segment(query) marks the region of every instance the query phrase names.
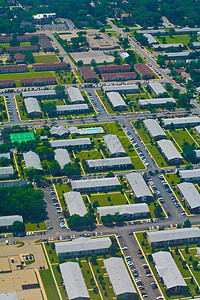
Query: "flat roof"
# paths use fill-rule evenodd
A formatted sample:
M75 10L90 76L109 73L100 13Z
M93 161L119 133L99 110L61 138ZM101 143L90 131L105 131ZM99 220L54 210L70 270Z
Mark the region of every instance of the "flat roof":
M64 198L67 205L68 211L69 209L70 216L76 214L78 214L80 216L84 216L87 212L87 210L85 206L84 202L80 193L79 192L71 191L70 192L64 193Z
M104 259L104 261L103 261L110 280L114 291L116 295L117 296L125 294L135 294L137 293L133 283L128 272L124 262L122 258L116 257L110 257L112 258Z
M128 157L119 157L115 158L111 158L101 159L87 160L87 165L88 163L89 168L102 167L116 166L125 165L132 165L132 162L130 158Z
M36 98L30 97L29 98L25 98L24 101L26 108L28 114L35 113L41 113L41 111L40 107Z
M152 197L152 193L150 192L149 188L144 180L144 179L141 174L132 172L134 173L132 173L126 174L126 178L133 192L137 198L144 197Z
M197 124L199 123L200 125L200 118L195 116L193 117L188 117L176 118L162 119L162 120L164 124L164 126L169 126L172 122L175 126L178 125L182 125L184 126L188 124Z
M61 125L62 126L52 126L52 128L50 130L51 135L56 135L61 136L65 134L68 134L69 132L69 131L65 126Z
M170 289L179 286L187 286L187 285L175 262L170 252L160 251L159 252L153 253L152 256L155 263L155 267L158 273L159 277L161 277L163 280L165 284L167 289Z
M67 92L69 96L72 103L81 102L85 102L85 101L79 89L75 87L69 87L68 89L67 87Z
M178 189L180 190L183 196L188 203L191 208L192 209L196 208L200 206L200 195L196 188L192 183L184 182L182 183L177 184Z
M119 213L119 215L132 215L136 214L149 213L149 209L147 204L145 203L139 203L135 204L117 205L111 206L107 206L97 207L97 211L100 216L100 217L105 216L108 214L115 215L115 213Z
M59 149L55 149L55 160L57 160L57 161L61 167L61 169L63 169L65 165L71 162L71 161L68 151L65 149L61 149L61 148Z
M4 157L5 158L9 159L10 161L10 152L6 152L8 153L0 153L0 158Z
M145 33L144 36L148 39L148 43L151 44L157 44L158 42L151 34L147 33Z
M63 147L74 146L91 145L91 141L90 138L80 138L76 139L68 139L56 140L50 141L51 147L55 148L56 147Z
M50 96L55 96L56 94L55 90L42 90L40 91L30 91L22 92L22 96L23 98L32 97L37 97L35 98L39 97Z
M173 47L174 48L183 47L185 46L181 43L177 43L173 44L162 44L154 45L152 46L154 50L155 49L162 48L163 49L167 49Z
M200 176L200 169L194 169L192 170L181 170L179 171L180 175L181 178L186 179L199 178Z
M68 111L75 111L88 110L89 108L87 104L72 104L68 105L62 105L56 106L56 108L57 112Z
M71 181L71 185L73 190L79 189L83 189L98 188L98 187L100 188L105 187L105 188L109 186L109 187L114 186L112 187L119 186L120 186L120 183L116 176L112 178L101 178L97 179L81 180L75 180Z
M104 141L111 155L122 154L126 154L126 152L124 148L121 143L121 142L117 136L118 135L109 134L104 136L103 137Z
M13 225L14 222L17 221L23 222L23 219L21 215L13 215L9 216L0 216L0 227L4 227Z
M151 137L163 136L161 137L165 136L166 138L166 134L162 128L159 124L155 119L147 119L142 122L145 124L145 125L147 129L150 133L153 136Z
M42 172L43 169L41 165L41 163L40 158L38 154L32 151L27 151L29 152L23 153L23 157L25 162L26 168L30 168L32 167L38 170L41 170Z
M198 126L196 126L195 129L198 133L199 135L200 133L200 125Z
M163 29L148 29L146 30L137 30L136 33L138 34L142 33L140 34L147 34L156 35L158 33L161 35L165 35L168 33Z
M0 174L1 176L6 175L13 175L14 173L14 171L13 166L8 166L6 167L0 167Z
M120 85L104 86L102 87L104 92L109 92L113 91L114 93L114 91L118 92L129 91L134 91L132 90L136 91L138 90L138 86L135 84L131 84L133 85Z
M109 100L114 108L120 107L123 106L127 107L126 103L124 101L121 96L118 92L109 92L108 91L107 96L109 99ZM113 73L107 73L110 75Z
M190 53L194 53L194 51L181 51L183 52L178 52L166 53L162 53L159 55L170 57L185 57L189 56Z
M173 103L175 104L176 102L174 98L157 98L155 99L142 99L138 100L139 105L143 106L146 105L150 104L153 105L157 106L165 104L168 102Z
M148 84L156 95L162 94L164 93L168 93L164 87L163 87L161 83L157 82L151 82Z
M200 28L196 28L184 27L185 28L180 28L174 29L176 34L178 34L184 32L189 32L187 33L194 32L199 32L200 30Z
M164 140L157 141L158 146L160 147L165 156L166 156L167 160L178 159L183 159L183 158L177 149L174 145L171 140L163 139Z

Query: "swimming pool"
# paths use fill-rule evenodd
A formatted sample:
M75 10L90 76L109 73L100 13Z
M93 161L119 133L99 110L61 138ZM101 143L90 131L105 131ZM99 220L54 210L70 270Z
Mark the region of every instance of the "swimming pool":
M82 134L88 134L101 133L102 132L100 128L88 128L86 129L81 129Z

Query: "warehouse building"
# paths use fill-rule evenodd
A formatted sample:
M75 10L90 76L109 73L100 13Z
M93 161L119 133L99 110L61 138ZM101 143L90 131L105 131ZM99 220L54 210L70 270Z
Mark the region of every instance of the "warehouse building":
M187 204L189 208L192 213L199 213L200 211L200 195L195 186L191 183L187 182L185 182L177 184L177 187L181 194L181 196L183 199Z
M29 152L23 153L23 155L24 161L27 169L30 168L34 168L38 171L43 171L43 167L42 169L40 158L38 154L32 151L27 151Z
M148 131L149 133L155 141L159 140L160 139L165 139L167 138L166 134L159 124L155 119L147 119L143 121L144 125Z
M101 178L97 179L81 180L75 180L71 181L71 186L73 190L81 192L90 192L94 191L95 192L104 191L115 190L119 189L120 183L116 176L112 178Z
M147 33L142 35L147 38L147 41L149 45L157 44L158 42L151 34Z
M125 156L127 155L126 152L119 139L117 136L118 135L108 134L103 137L105 143L112 157Z
M70 105L62 105L56 106L56 108L57 114L62 115L68 113L66 114L71 113L84 113L88 112L89 108L87 104L72 104Z
M69 191L71 192L64 193L64 197L67 207L69 211L70 215L71 216L75 214L76 214L82 217L87 213L87 210L85 206L84 202L80 193L81 192Z
M64 126L62 125L60 126L52 126L52 128L50 130L51 135L56 137L59 138L67 136L69 134L69 130Z
M118 257L110 257L112 258L104 259L104 261L103 261L110 280L114 291L117 298L119 297L123 297L123 299L134 299L134 297L137 297L137 293L133 283L131 279L127 269L122 258Z
M135 84L131 84L133 85L116 85L106 86L102 86L102 90L106 93L109 92L118 92L122 94L135 93L139 92L138 91L138 86Z
M79 89L75 87L69 87L68 89L67 87L67 92L69 96L70 100L73 104L84 103L85 101Z
M111 240L109 237L97 238L89 238L81 237L71 241L55 243L55 246L56 252L59 258L72 257L84 256L89 255L103 254L108 252L110 247L112 244Z
M153 73L150 69L151 68L147 67L144 63L136 63L134 66L136 70L143 79L152 79L154 78L154 74Z
M171 48L183 48L184 46L184 45L180 43L175 43L177 44L163 44L153 45L152 48L157 51L164 51Z
M156 248L161 247L167 247L181 244L186 245L192 243L198 243L200 240L200 229L197 227L192 227L190 228L183 228L170 230L146 232L148 241L151 246L152 247Z
M59 264L61 274L68 297L69 300L80 300L78 299L90 300L90 297L84 280L79 263L77 262L69 262L71 261Z
M22 97L25 98L33 97L39 99L52 99L56 98L57 94L56 94L55 90L42 90L38 91L30 91L22 92Z
M143 217L148 217L150 214L150 212L147 204L145 203L138 203L136 204L117 205L111 206L107 206L97 207L97 212L100 218L109 214L114 216L116 213L125 218L123 219L135 219Z
M138 202L145 202L151 200L153 196L141 174L137 173L130 173L126 175L126 178L129 185L134 194L137 199Z
M166 139L164 140L157 141L157 143L161 150L169 165L170 164L179 164L183 162L183 158L177 149L172 142L172 141Z
M76 139L56 140L50 141L51 147L56 148L64 148L64 149L68 147L77 148L75 147L86 148L90 148L91 146L91 140L88 138L78 138L80 139Z
M163 87L161 83L157 82L151 82L147 85L149 86L156 96L159 96L157 95L165 93L169 94L168 93L164 87Z
M181 170L179 171L180 177L186 181L199 181L200 179L200 169L195 169L191 170Z
M63 170L65 165L69 163L71 163L71 161L68 151L65 149L55 149L55 159L59 164L62 170Z
M9 216L0 216L0 223L1 233L4 228L6 231L10 230L11 227L15 221L23 222L23 219L21 215L13 215Z
M131 168L132 166L132 162L130 158L128 157L119 157L115 158L97 159L91 160L87 160L87 165L90 170L96 171L114 169L124 169Z
M27 113L29 117L41 117L42 115L42 113L40 107L36 98L28 97L30 98L25 98L24 101L26 107Z
M108 99L112 106L114 110L125 110L127 109L127 105L126 104L119 93L117 92L111 92L107 93L107 95Z
M155 264L155 268L162 282L165 286L166 290L172 294L180 292L182 288L186 288L188 286L187 285L175 262L170 252L160 251L152 254L153 260Z
M14 176L14 171L13 166L9 166L5 167L0 167L0 179L4 179L9 178Z
M176 104L176 102L174 98L157 98L155 99L144 99L138 100L139 106L142 108L147 108L150 106L148 105L155 107L165 107L166 103L172 103L174 107Z
M170 127L172 123L175 128L180 128L188 126L196 126L200 124L200 118L198 117L184 117L180 118L176 118L162 119L163 123L166 128L170 128Z

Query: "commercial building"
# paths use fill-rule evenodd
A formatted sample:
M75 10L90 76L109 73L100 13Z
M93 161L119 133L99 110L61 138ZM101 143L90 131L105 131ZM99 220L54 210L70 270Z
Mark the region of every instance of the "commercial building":
M111 240L109 237L97 238L89 238L81 237L71 241L55 243L55 246L56 252L59 258L72 257L84 256L89 255L103 254L108 252L109 248L112 244Z
M117 136L117 135L110 134L103 136L104 142L105 144L108 149L110 154L112 157L125 156L127 155L126 152L119 139Z
M178 164L183 162L183 158L177 149L172 142L172 141L165 139L163 140L157 141L157 144L160 148L168 163L169 164Z
M0 167L0 179L9 178L14 176L14 170L12 166L8 166L6 167Z
M164 106L165 108L166 103L171 103L174 107L176 104L176 102L174 98L158 98L154 99L144 99L138 100L139 106L143 108L147 108L150 106L148 105L155 107L162 107Z
M38 14L33 16L34 22L34 23L39 24L44 24L54 21L56 18L56 13L45 13L41 14Z
M127 105L126 104L119 93L117 92L111 92L107 93L107 95L108 99L114 110L125 110L127 109Z
M64 126L62 125L60 126L52 126L52 128L50 130L51 135L56 137L59 138L67 136L69 134L69 130Z
M147 67L144 63L136 63L134 66L136 70L143 79L152 79L154 78L154 74L153 73L150 69L151 68Z
M71 185L72 189L76 191L82 192L91 191L89 192L96 191L94 192L104 191L115 190L119 189L120 183L116 176L112 178L103 178L97 179L79 180L75 180L71 181Z
M62 105L56 106L56 108L57 114L62 115L70 113L84 113L88 112L89 108L87 104L72 104L70 105Z
M123 297L123 299L134 299L134 298L137 294L136 290L126 267L122 258L116 257L110 257L112 258L104 259L104 261L103 261L110 280L114 291L117 298L119 297Z
M163 44L153 45L152 48L157 51L164 51L171 48L183 48L184 46L184 45L180 43L175 43L177 44Z
M64 262L66 263L62 263L59 265L61 274L68 297L69 300L80 300L78 299L90 300L90 297L84 280L79 263L77 262Z
M79 89L75 87L69 87L68 89L67 87L67 92L69 96L70 100L73 104L84 103L85 101Z
M57 82L56 77L43 77L41 78L25 78L20 80L21 85L22 87L27 86L36 86L53 85L57 85Z
M157 82L150 82L148 85L152 90L157 97L159 94L167 93L168 95L168 93L164 87L163 87L161 83Z
M145 202L151 200L152 200L152 194L143 178L141 174L132 172L132 173L127 174L126 177L128 183L135 196L136 197L138 202Z
M109 214L114 216L117 213L125 219L138 219L136 218L146 217L150 215L150 212L147 204L145 203L139 203L135 204L117 205L111 206L107 206L97 207L97 212L100 218Z
M119 73L130 72L131 70L131 66L129 65L123 65L109 64L111 65L103 66L98 66L97 68L99 73Z
M52 99L56 98L57 95L56 94L55 90L42 90L38 91L30 91L22 92L22 97L25 98L33 97L39 99Z
M133 85L116 85L106 86L102 86L102 89L105 93L110 92L118 92L124 94L133 93L137 93L138 91L138 86L135 84L131 84Z
M1 229L10 230L10 228L13 224L16 220L17 221L23 222L23 220L22 216L18 215L12 215L10 216L0 216L0 227Z
M42 115L42 113L40 107L36 98L30 97L29 98L25 98L24 101L26 108L28 116L33 117L41 117Z
M155 119L147 119L143 121L144 125L148 131L149 133L155 141L159 140L160 139L166 139L167 137L165 132L164 131Z
M60 140L56 140L50 141L51 147L56 148L65 148L69 147L76 148L74 147L86 148L91 147L91 140L88 138L80 138L78 139L72 139Z
M181 194L181 196L183 199L187 204L189 208L192 213L199 213L200 211L200 195L195 186L191 183L187 182L185 182L177 184L177 187Z
M34 71L38 72L47 71L52 71L63 70L67 70L67 64L65 62L61 62L59 63L45 63L37 64L33 64L33 67Z
M38 171L43 171L43 167L42 169L40 158L38 154L32 151L27 151L29 152L23 153L23 155L24 161L27 169L30 168L34 168Z
M101 159L87 160L88 169L96 171L114 169L124 169L131 168L132 166L132 162L130 158L128 157L119 157L115 158L109 158Z
M85 81L86 83L93 82L97 82L97 78L93 71L92 70L89 66L83 66L79 68L81 75Z
M15 81L14 79L9 79L5 80L0 80L0 88L4 88L15 87L16 86Z
M68 151L65 149L55 149L55 159L59 164L62 170L63 168L64 170L64 166L69 163L71 162L71 161Z
M158 42L151 34L147 33L142 35L147 38L147 41L149 45L153 45L158 43Z
M199 181L200 179L200 169L194 169L192 170L181 170L179 171L180 175L180 177L186 181Z
M15 73L29 72L28 65L24 64L20 65L10 65L0 66L0 74Z
M122 73L105 73L101 74L102 80L105 81L120 81L133 80L137 78L137 76L136 72L122 72L124 73L120 72Z
M171 128L170 127L172 123L174 127L177 128L185 127L189 125L190 126L196 126L200 124L200 118L198 117L184 117L180 118L176 118L162 119L163 122L165 127L167 128Z
M183 228L170 230L158 231L150 232L146 232L147 234L147 238L151 247L157 248L160 247L165 247L182 244L185 245L192 243L198 243L200 240L200 229L197 227L192 227L190 228Z
M166 290L171 293L171 294L180 292L181 289L187 287L187 285L175 262L170 252L160 251L158 252L152 254L152 255L156 270L162 282L165 286Z
M64 193L64 197L67 207L69 211L70 216L76 214L82 217L87 213L87 210L85 206L84 202L80 193L81 192L69 191L71 192Z

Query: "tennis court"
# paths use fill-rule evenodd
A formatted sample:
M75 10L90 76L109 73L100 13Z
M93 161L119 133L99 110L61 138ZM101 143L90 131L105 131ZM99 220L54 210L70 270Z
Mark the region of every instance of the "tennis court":
M35 138L34 135L34 133L30 131L31 132L15 133L11 133L10 135L11 143L13 144L15 142L21 143L22 142L26 142L32 140L36 139Z

